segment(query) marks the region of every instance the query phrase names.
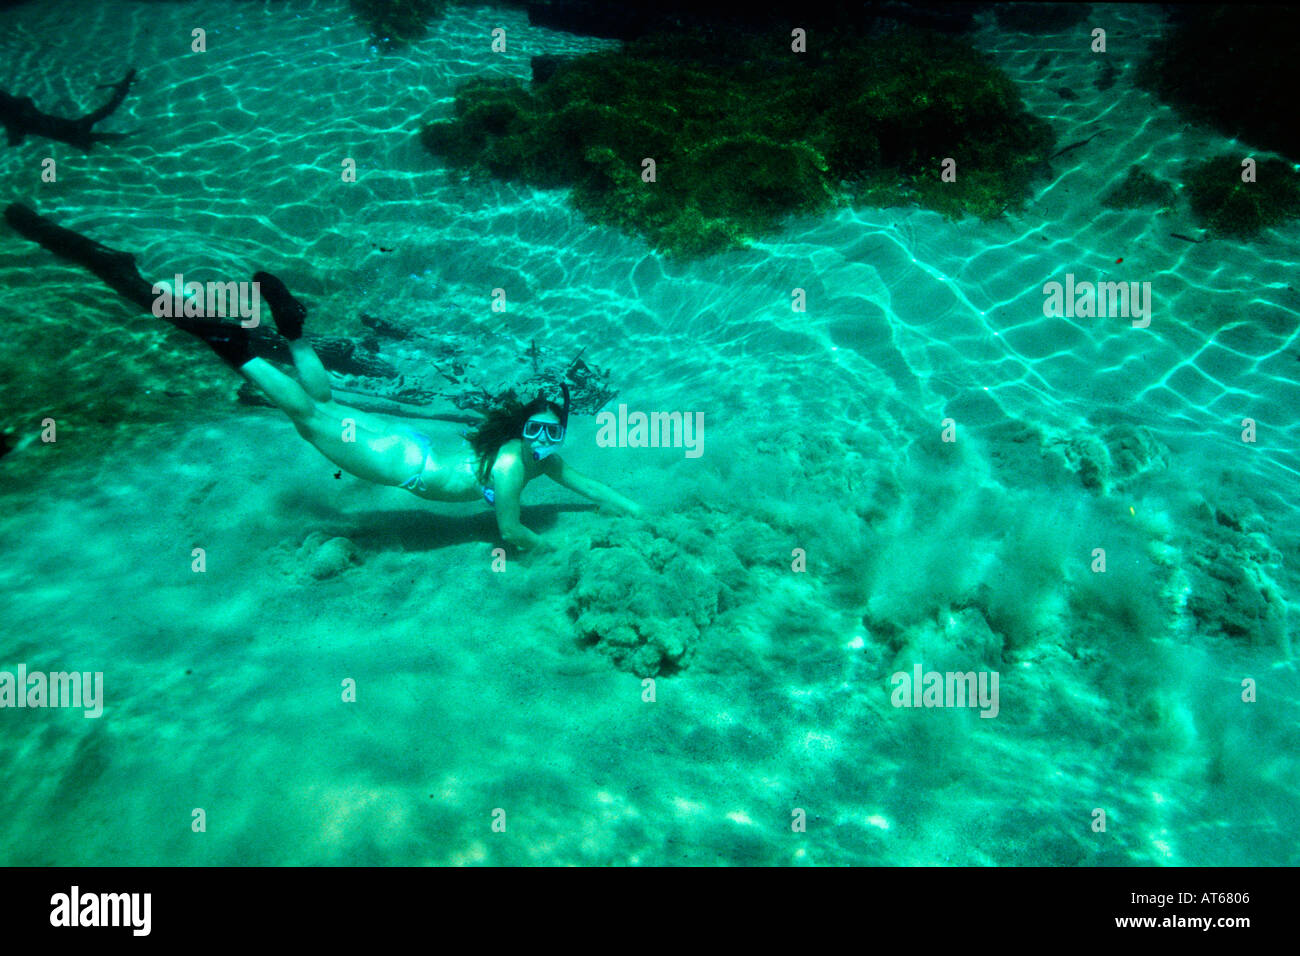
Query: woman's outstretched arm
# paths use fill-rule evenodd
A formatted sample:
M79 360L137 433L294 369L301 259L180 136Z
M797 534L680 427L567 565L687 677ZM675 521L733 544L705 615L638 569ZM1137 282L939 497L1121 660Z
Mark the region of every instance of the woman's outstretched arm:
M581 473L565 463L558 454L548 457L544 466L544 472L559 484L587 498L621 513L631 515L638 515L642 513L642 508L634 502L605 485Z

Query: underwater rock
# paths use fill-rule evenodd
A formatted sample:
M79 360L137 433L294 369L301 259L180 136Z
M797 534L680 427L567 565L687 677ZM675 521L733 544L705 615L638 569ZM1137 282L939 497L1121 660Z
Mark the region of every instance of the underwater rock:
M973 606L959 608L941 617L946 644L957 652L961 660L979 664L987 668L1001 667L1005 640L991 627L987 618L980 608Z
M1286 605L1274 580L1282 566L1282 556L1263 534L1262 519L1233 514L1205 503L1200 510L1201 520L1196 532L1184 546L1191 557L1185 568L1189 589L1186 605L1199 630L1258 646L1286 648Z
M1104 436L1111 463L1111 477L1114 485L1121 485L1148 472L1162 470L1168 467L1168 449L1154 438L1149 430L1144 427L1121 423L1107 430Z
M454 167L547 188L570 187L573 204L592 220L643 235L668 256L693 257L739 247L775 229L787 214L816 214L844 201L924 205L955 219L968 214L990 219L1024 205L1055 139L1047 123L1026 113L1015 85L991 60L967 44L937 33L900 27L871 36L828 30L807 56L789 54L788 45L765 35L735 34L723 45L707 32L689 30L642 37L620 51L605 51L561 60L536 60L531 90L512 80L472 80L457 89L453 118L426 124L420 131L421 145ZM943 182L935 156L954 156L964 165L956 182Z
M1105 495L1148 473L1163 470L1168 467L1168 449L1152 436L1151 432L1144 427L1120 422L1101 433L1046 440L1045 451L1062 455L1068 468L1076 473L1080 481L1088 490Z
M559 55L545 54L531 57L530 63L532 80L533 84L543 84L549 81L567 58Z
M921 663L928 669L966 671L975 669L996 670L1003 666L1004 637L992 628L983 610L974 604L951 608L943 606L934 608L933 613L914 623L903 626L886 619L872 618L870 611L864 617L864 625L875 638L884 642L891 654L881 660L887 671L903 670L910 671L914 664Z
M1190 519L1179 522L1153 545L1160 555L1153 565L1184 576L1180 582L1152 580L1159 605L1133 615L1133 620L1145 620L1148 628L1163 630L1169 626L1160 622L1181 603L1197 631L1259 646L1279 647L1288 653L1286 629L1287 607L1276 581L1281 577L1282 557L1267 537L1262 520L1247 510L1203 503ZM1145 428L1120 423L1095 434L1043 439L1044 462L1050 469L1052 460L1072 474L1090 491L1100 496L1132 488L1137 481L1169 467L1170 451ZM1009 446L1005 461L1023 478L1022 458L1038 431L1024 425L1002 438ZM995 629L1005 631L1001 616L977 600ZM1036 483L1051 481L1049 471L1033 475ZM1014 438L1025 452L1012 454ZM1095 600L1088 601L1085 610L1094 610Z
M613 521L593 538L589 551L576 557L570 571L568 611L577 641L608 655L616 667L642 677L668 675L688 665L702 636L726 609L738 603L733 591L744 586L747 574L724 545L705 534L673 521L661 521L648 531L645 521Z
M290 575L301 581L321 581L336 577L348 569L361 563L360 553L355 545L345 537L332 536L322 532L311 532L289 560L291 566Z
M1134 164L1128 171L1124 179L1109 190L1102 198L1102 205L1108 208L1131 208L1152 205L1167 209L1174 205L1176 196L1174 188L1169 182L1159 179L1143 169L1140 165Z
M761 4L739 4L731 0L625 0L617 4L602 0L526 0L530 24L583 35L630 41L660 31L688 28L711 30L719 34L748 29L771 29L788 32L792 24L785 10ZM847 2L843 0L808 0L798 5L798 25L818 29L847 24L873 25L881 20L905 23L952 34L970 30L981 4L893 0Z
M1277 225L1300 216L1300 177L1290 165L1274 157L1256 162L1256 182L1242 182L1242 156L1222 155L1189 166L1185 172L1190 209L1200 225L1211 230L1214 235L1247 238L1257 235L1263 228Z
M421 39L427 34L429 21L443 14L449 4L449 0L350 0L350 6L354 16L367 26L372 42L387 50Z

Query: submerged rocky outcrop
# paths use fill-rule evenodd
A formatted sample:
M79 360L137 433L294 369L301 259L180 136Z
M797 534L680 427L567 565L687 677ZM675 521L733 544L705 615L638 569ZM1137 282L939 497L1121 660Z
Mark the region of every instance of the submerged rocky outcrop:
M429 22L443 14L449 5L450 0L350 0L350 6L354 16L366 26L374 43L385 49L395 49L422 38L427 34Z
M1300 217L1300 175L1288 164L1276 158L1257 160L1253 182L1243 181L1243 155L1221 155L1189 166L1185 173L1190 209L1200 224L1210 230L1211 235L1242 239L1255 236L1262 230Z
M686 666L696 654L700 641L742 603L741 596L749 586L749 576L729 541L721 516L700 515L700 526L690 527L674 520L609 522L592 538L589 549L572 557L567 577L568 610L575 640L608 656L616 667L642 677L669 675Z
M808 37L807 53L792 52L789 33L739 34L723 43L709 33L689 31L638 38L621 49L566 59L538 58L531 89L514 80L475 79L457 90L454 118L428 123L420 133L423 146L455 167L550 188L569 187L575 205L592 219L643 235L667 255L698 256L740 246L771 231L787 214L817 214L841 202L881 205L918 203L955 219L968 214L988 219L1027 202L1031 180L1051 150L1054 138L1046 122L1028 115L1009 77L968 44L934 32L898 27L868 35L829 30ZM942 182L941 162L950 157L956 161L956 181Z

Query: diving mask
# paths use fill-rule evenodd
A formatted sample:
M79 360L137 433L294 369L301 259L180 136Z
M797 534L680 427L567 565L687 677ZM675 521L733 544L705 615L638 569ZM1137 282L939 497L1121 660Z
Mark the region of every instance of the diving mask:
M530 419L524 423L522 437L531 441L539 441L545 436L545 441L555 444L561 443L564 439L565 429L563 425L559 423L536 419Z
M540 461L553 453L560 444L564 441L571 404L569 390L567 384L561 383L561 387L564 397L564 404L559 423L541 419L529 419L525 422L522 432L522 438L534 443L533 460Z

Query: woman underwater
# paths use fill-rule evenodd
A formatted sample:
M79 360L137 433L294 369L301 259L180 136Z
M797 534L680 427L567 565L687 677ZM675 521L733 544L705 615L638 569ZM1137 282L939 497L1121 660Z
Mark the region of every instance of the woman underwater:
M472 501L482 498L494 507L500 533L506 542L526 551L552 550L551 543L523 525L520 519L521 495L526 484L542 474L581 495L626 514L640 514L640 507L606 486L578 472L555 453L565 439L569 409L568 387L562 386L566 400L563 409L539 395L526 405L512 400L486 414L483 422L457 446L436 449L429 435L334 402L327 372L315 351L301 338L306 311L277 277L261 271L254 276L263 298L270 303L276 328L287 341L301 384L252 352L247 330L239 325L193 323L189 330L203 338L230 366L259 387L274 404L288 415L300 435L342 470L369 482L404 488L421 497L441 501Z

